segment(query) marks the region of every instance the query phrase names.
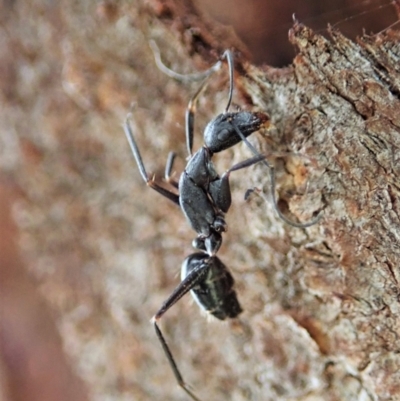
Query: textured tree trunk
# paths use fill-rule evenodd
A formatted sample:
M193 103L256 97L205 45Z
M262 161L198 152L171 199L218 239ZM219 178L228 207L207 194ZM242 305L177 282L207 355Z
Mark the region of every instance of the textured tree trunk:
M244 109L265 111L271 118L272 126L250 138L276 167L279 207L290 219L304 222L321 212L321 221L305 230L282 223L271 203L269 173L261 164L232 174L233 205L227 216L229 228L219 255L233 273L244 313L236 320L225 323L204 320L187 296L166 314L161 324L184 377L202 400L400 400L399 284L400 228L399 185L400 133L400 34L392 30L373 37L362 37L355 44L333 29L328 40L296 22L289 38L299 51L292 65L282 69L252 66L245 49L229 28L217 26L185 1L154 1L141 3L60 3L57 7L41 1L4 6L2 55L1 168L18 187L21 195L14 203L14 215L20 229L20 242L27 270L53 312L74 372L84 380L93 400L187 400L187 396L178 388L149 320L178 283L179 264L190 253L193 234L178 208L144 186L120 127L133 102L132 125L148 171L161 176L169 150L178 151L177 174L185 167L184 114L188 101L199 85L177 83L157 69L148 42L154 38L168 67L185 74L210 68L226 48L236 47L235 104ZM196 117L195 149L202 145L201 132L205 124L225 107L227 96L227 70L216 73L200 100ZM12 335L1 336L2 371L10 385L10 394L19 394L14 382L16 356ZM243 143L215 157L219 171L251 155ZM32 362L33 370L45 375L39 363ZM246 202L243 197L248 188L255 189Z

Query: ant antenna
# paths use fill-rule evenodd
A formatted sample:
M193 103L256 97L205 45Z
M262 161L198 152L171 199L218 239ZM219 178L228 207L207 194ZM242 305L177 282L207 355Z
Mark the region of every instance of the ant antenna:
M229 86L228 101L224 113L227 113L232 101L234 86L234 66L233 55L230 50L226 50L219 61L212 67L204 73L200 74L193 74L200 76L206 76L195 93L191 98L187 107L185 115L185 125L186 141L188 153L190 158L192 155L193 142L194 122L194 117L196 110L196 106L199 98L205 88L211 73L219 69L222 63L221 60L225 58L227 59L228 66L229 72Z
M198 81L205 80L214 72L218 71L221 67L222 61L220 60L210 68L203 72L188 74L180 74L169 68L165 65L161 58L161 53L159 48L157 44L153 39L148 42L153 53L156 64L159 69L168 76L179 81L184 82L194 82ZM233 91L234 83L233 85L234 73L234 64L232 51L226 50L220 59L227 59L229 71L229 83L230 87L227 105L224 112L227 112L231 104L232 99L233 95ZM197 98L205 84L204 82L194 97Z
M178 384L193 401L200 401L184 380L158 323L167 311L186 294L190 291L200 307L218 319L236 318L242 311L234 286L234 279L225 265L216 255L222 243L222 234L227 228L225 216L231 205L231 194L229 178L231 173L261 162L269 169L273 204L280 218L289 225L300 228L308 227L316 223L320 217L305 223L292 222L279 210L275 193L275 168L266 161L266 155L257 151L246 138L270 120L266 114L243 111L228 112L232 102L234 87L234 61L232 51L227 50L216 64L203 73L187 75L178 74L168 68L162 63L159 50L155 42L150 42L158 68L172 78L187 81L202 80L200 87L190 101L186 113L186 140L189 153L187 164L178 181L171 176L175 157L173 152L169 153L165 169L165 182L170 183L171 189L159 184L155 176L148 174L135 137L135 131L130 123L129 113L123 127L142 180L153 190L180 207L188 223L197 235L192 244L198 251L190 255L184 260L181 270L181 282L161 306L152 319L156 335ZM204 131L204 145L192 155L196 104L211 74L218 69L222 63L221 59L226 59L229 72L229 92L225 111L210 121ZM228 149L243 141L254 155L234 165L219 177L212 160L214 154Z
M187 108L185 119L187 149L190 157L192 154L194 125L194 115L198 98L203 91L211 74L220 69L222 63L221 59L209 69L201 73L185 74L181 74L174 71L167 67L162 61L159 47L154 40L150 40L149 44L153 52L156 64L159 69L168 76L182 82L186 82L203 81L198 89L191 99ZM272 199L274 207L279 217L286 223L294 227L301 228L305 228L313 225L317 223L321 217L321 215L306 223L300 223L292 221L285 216L279 209L275 193L276 186L275 179L275 169L264 159L260 161L268 168L270 172ZM223 54L221 58L227 60L229 72L229 86L228 101L225 110L226 114L231 106L234 88L234 60L232 50L226 50ZM247 139L236 125L232 124L235 130L241 139L256 157L262 156ZM143 177L143 167L139 170L141 171ZM141 160L139 160L139 164L142 165Z
M311 226L317 223L321 218L323 214L318 214L315 218L307 222L303 223L295 222L289 219L283 214L279 208L275 193L276 187L275 172L275 168L267 162L265 158L259 161L264 164L269 170L270 174L270 185L273 205L275 210L280 218L287 224L297 228L306 228ZM255 156L259 156L260 154L255 148L247 139L236 125L233 126L235 130L242 140L247 146Z
M223 55L222 58L226 58L227 60L229 71L229 92L227 105L225 109L225 113L227 113L232 101L234 85L234 64L232 51L228 50L226 50Z
M206 71L198 73L186 74L181 74L174 71L166 66L161 59L161 55L160 50L158 46L154 40L150 40L149 44L152 50L157 67L165 74L170 77L179 81L184 82L194 82L204 80L214 72L219 70L223 62L219 61Z

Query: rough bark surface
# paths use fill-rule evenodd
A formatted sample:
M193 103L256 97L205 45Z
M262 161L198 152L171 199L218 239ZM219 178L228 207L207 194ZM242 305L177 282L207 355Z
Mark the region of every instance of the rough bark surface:
M267 111L274 126L250 140L276 164L280 208L291 218L305 221L321 211L321 222L307 229L290 228L277 217L269 199L269 173L260 165L232 175L233 205L227 218L229 226L220 255L234 275L244 312L236 322L207 322L186 298L178 303L163 319L163 328L185 378L203 400L400 400L399 307L400 206L399 162L400 156L400 34L393 31L351 42L334 30L328 40L297 23L289 36L299 52L292 66L284 69L260 68L247 63L245 51L229 28L218 28L185 2L160 1L121 3L63 2L54 5L40 1L5 3L2 14L1 67L1 166L4 174L19 187L20 198L14 202L14 216L21 231L20 242L27 270L52 311L73 370L84 380L92 400L188 400L176 385L149 320L177 283L180 263L191 250L192 232L178 209L144 186L131 156L121 127L131 103L135 104L132 121L147 168L161 176L169 149L179 153L178 172L184 167L185 151L183 118L186 105L197 86L176 83L156 68L147 40L155 38L169 67L184 73L207 69L227 47L235 46L243 52L236 58L236 102L241 108ZM201 127L225 106L227 91L226 71L222 69L212 80L199 103L195 147L201 145ZM17 394L10 367L23 361L14 357L13 335L4 336L2 327L2 372L11 394ZM216 157L220 170L249 156L247 147L240 145ZM242 199L247 188L257 188L247 202Z

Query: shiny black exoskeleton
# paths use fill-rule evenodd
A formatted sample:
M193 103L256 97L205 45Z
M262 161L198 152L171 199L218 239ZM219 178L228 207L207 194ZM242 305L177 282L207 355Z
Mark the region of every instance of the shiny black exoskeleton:
M150 178L146 171L128 119L125 121L124 129L143 180L153 189L179 206L185 216L187 221L197 235L193 242L193 246L200 251L189 255L182 264L180 283L158 311L153 318L154 328L178 383L193 400L199 400L185 383L157 322L180 298L190 291L197 304L203 309L220 320L237 317L242 311L234 289L234 279L226 267L216 255L222 243L222 234L228 228L224 217L231 205L231 194L229 181L230 173L250 166L260 162L264 163L270 170L272 196L275 208L283 220L296 227L306 227L313 224L318 220L307 223L292 223L278 210L274 192L274 168L267 163L265 156L258 153L246 138L269 122L268 115L261 113L254 113L246 111L228 112L233 94L233 55L228 51L222 56L228 60L230 82L229 97L225 111L209 122L204 131L204 144L196 153L192 153L195 107L197 100L205 85L206 79L189 103L186 115L186 140L188 152L190 157L185 168L180 177L179 182L174 181L171 177L175 154L171 152L168 158L165 171L165 181L178 190L179 194L157 183L154 177ZM243 141L249 147L254 156L233 166L221 176L216 172L212 159L215 154L231 147ZM158 67L172 77L181 79L180 75L170 70L161 62L158 49L152 45ZM202 75L207 78L222 62L218 63Z
M231 194L229 182L229 173L238 168L237 164L220 177L217 173L211 160L214 153L225 150L238 143L242 140L237 131L241 132L245 138L259 129L268 120L267 116L261 113L242 112L228 113L219 115L208 124L204 132L204 146L190 158L186 167L179 180L179 204L189 224L196 232L198 236L194 243L195 247L205 251L210 255L215 255L219 250L222 240L221 233L226 231L226 223L224 217L231 205ZM260 155L254 158L248 159L246 164L239 168L243 168L262 160L264 158Z
M193 288L191 292L194 299L200 308L211 314L215 317L221 320L228 318L235 318L243 311L237 299L236 293L234 289L234 279L226 267L217 256L210 256L200 252L189 255L183 263L181 277L182 281L193 275L197 275L201 272L202 278Z

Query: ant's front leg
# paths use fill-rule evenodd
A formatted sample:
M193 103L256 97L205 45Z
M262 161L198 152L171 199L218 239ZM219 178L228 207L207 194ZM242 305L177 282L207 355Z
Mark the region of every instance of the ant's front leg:
M195 115L197 102L199 97L205 88L208 81L209 75L204 80L200 86L197 91L192 97L189 102L186 112L185 117L185 126L187 149L190 157L192 155L193 145L194 121L194 117ZM232 101L234 85L233 81L234 77L234 68L233 55L231 51L226 50L222 57L227 59L229 72L229 85L228 101L225 109L225 113L227 113ZM219 61L216 65L220 65Z
M176 194L159 185L155 181L154 176L150 179L147 173L139 150L135 140L133 134L129 121L129 115L125 122L124 126L124 130L129 143L131 149L137 164L141 175L143 179L148 186L153 189L179 206L179 195ZM172 168L173 159L169 163L172 166L169 168ZM168 161L166 165L168 166Z
M209 78L212 74L220 69L222 63L220 60L207 70L200 73L188 74L181 74L174 71L167 67L162 60L159 48L153 39L149 43L152 50L158 68L164 73L170 77L182 82L189 82L202 81L201 85L191 99L188 105L185 116L185 128L187 149L189 156L192 156L193 146L194 118L196 111L196 107L198 99L205 88ZM233 89L233 56L231 51L227 50L220 59L226 58L228 63L229 73L229 79L230 85L228 102L226 108L226 112L231 104Z
M281 211L278 206L275 191L276 187L275 176L275 168L266 161L264 156L260 161L268 168L270 173L271 189L272 200L274 208L280 219L289 225L298 228L306 228L316 224L321 218L323 214L318 214L315 218L307 222L303 223L295 222L286 217ZM247 146L255 156L256 159L258 156L262 156L254 147L243 134L237 125L234 122L232 125L236 133Z
M264 160L265 156L260 154L240 162L236 164L224 173L221 177L209 183L209 191L211 196L213 200L216 205L222 212L227 213L231 205L231 193L229 179L231 172L246 168L259 162Z

